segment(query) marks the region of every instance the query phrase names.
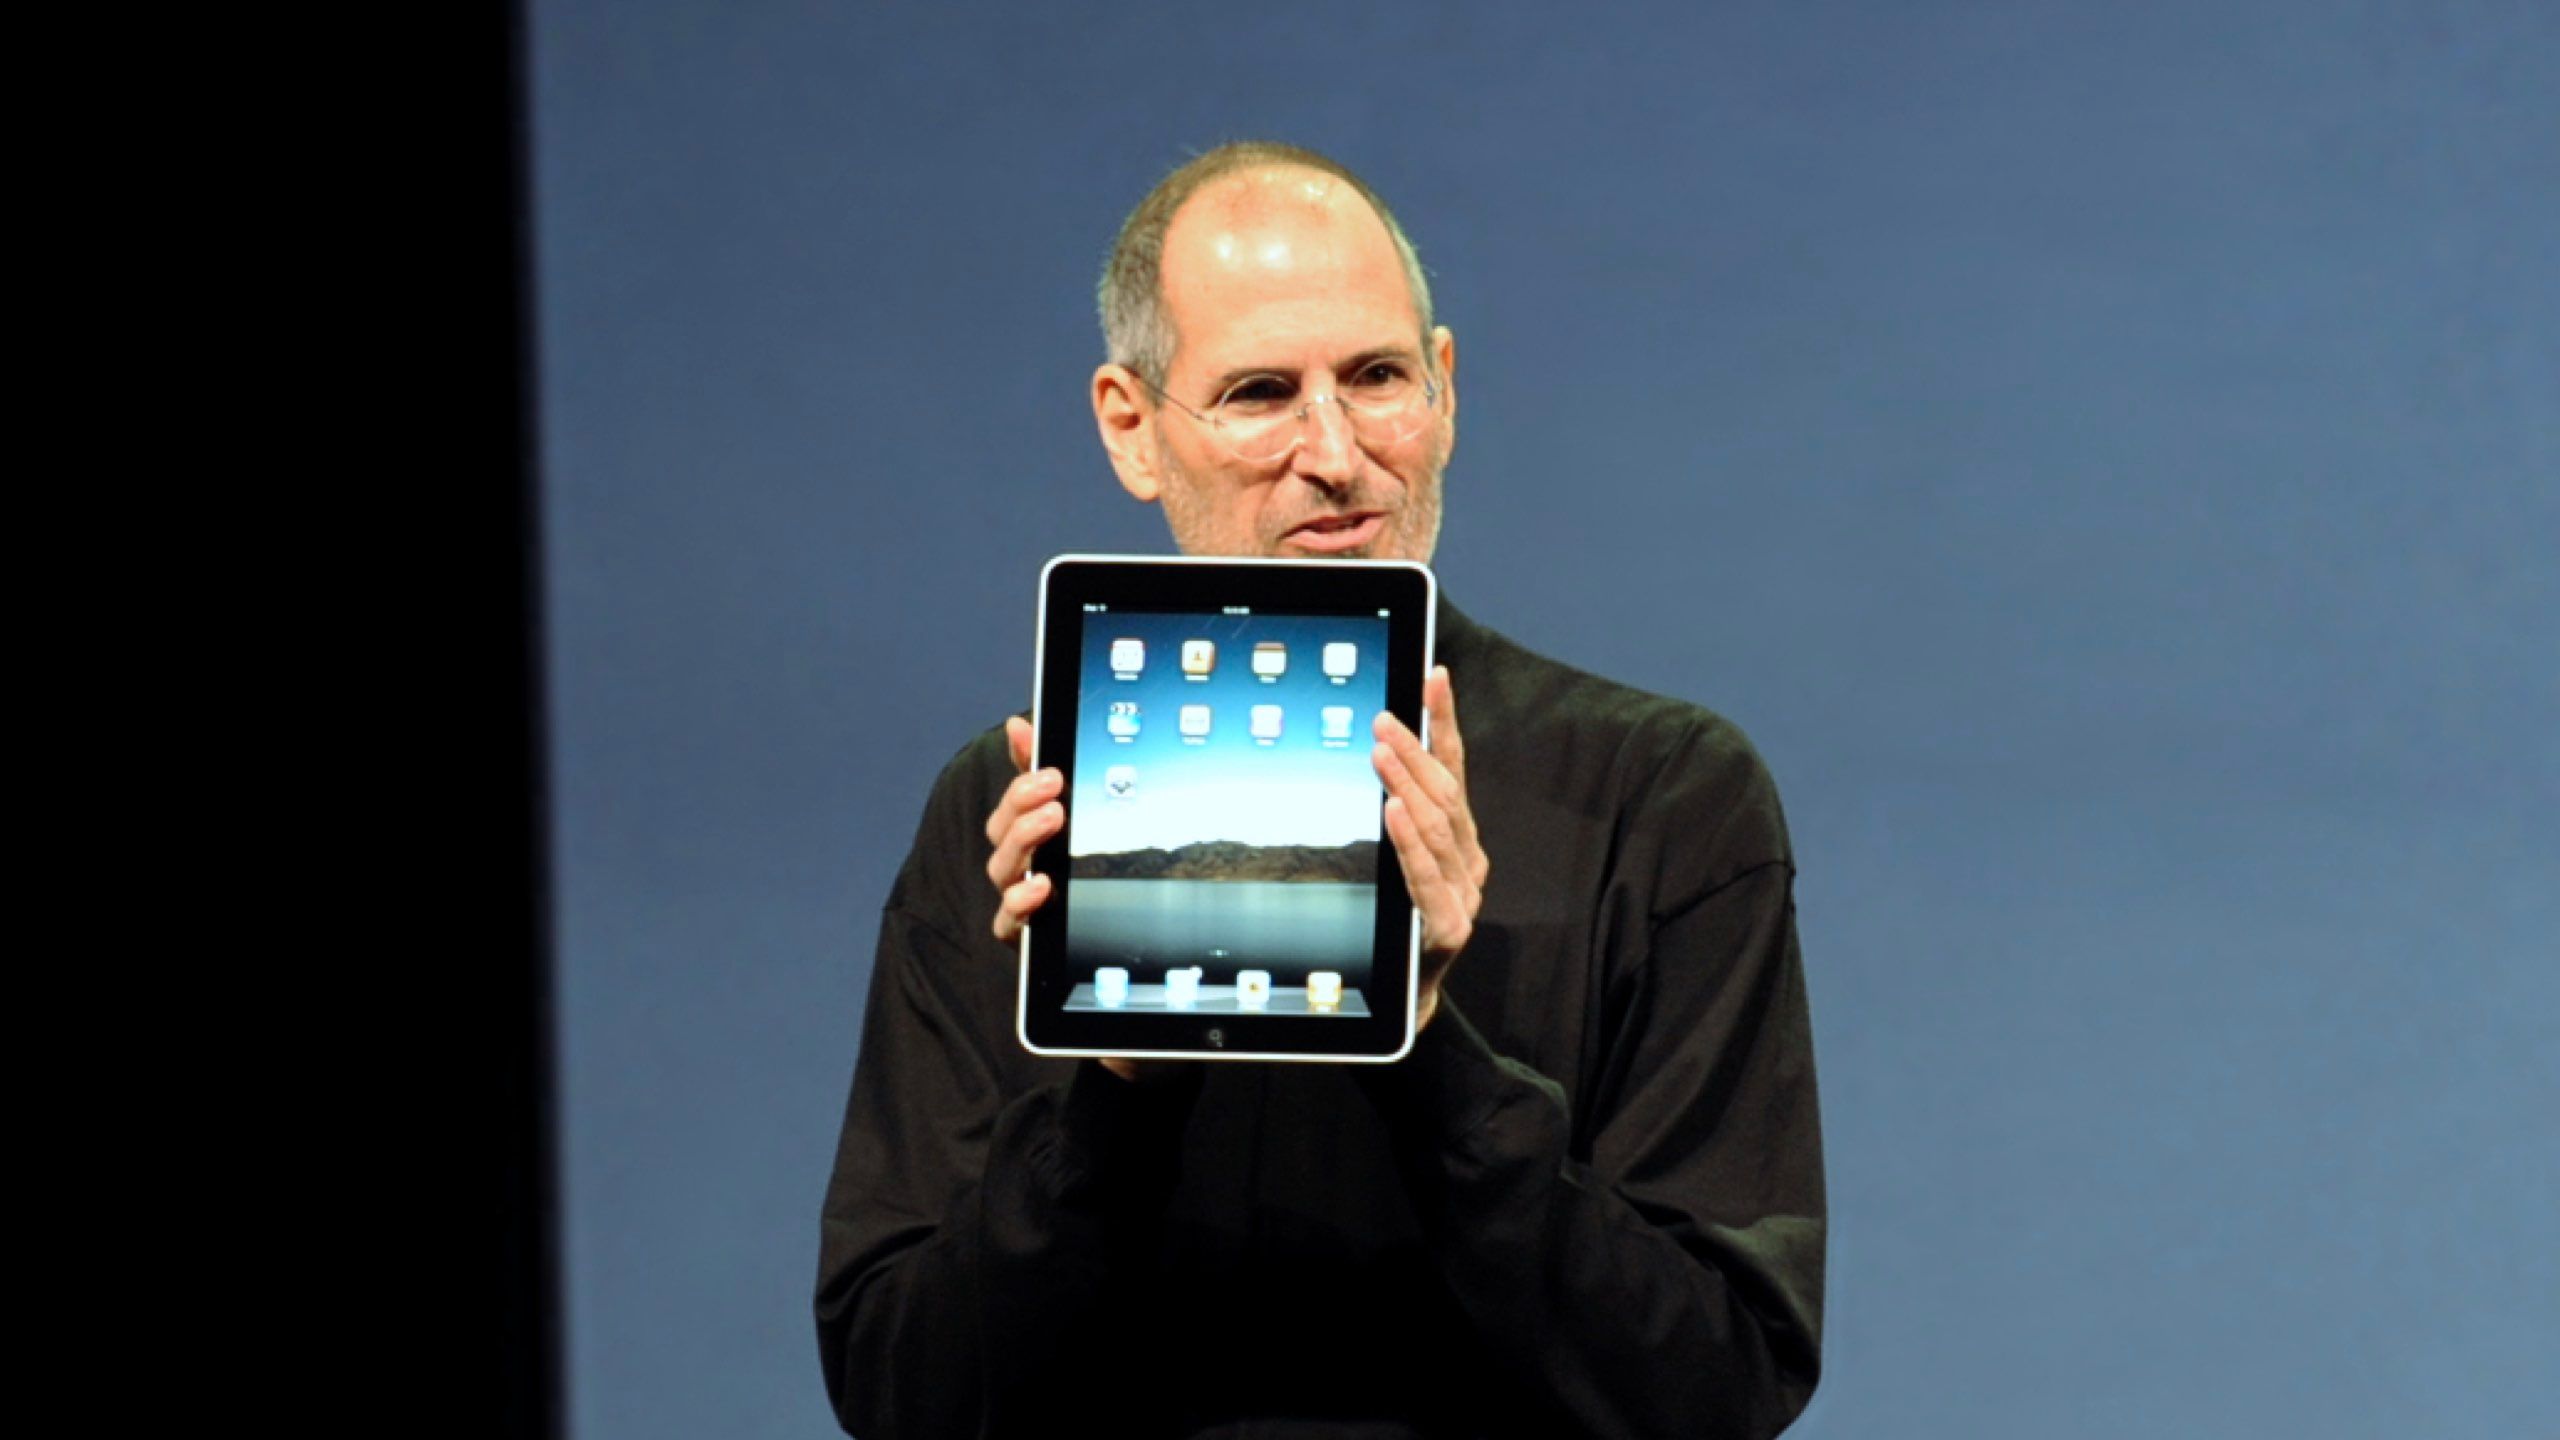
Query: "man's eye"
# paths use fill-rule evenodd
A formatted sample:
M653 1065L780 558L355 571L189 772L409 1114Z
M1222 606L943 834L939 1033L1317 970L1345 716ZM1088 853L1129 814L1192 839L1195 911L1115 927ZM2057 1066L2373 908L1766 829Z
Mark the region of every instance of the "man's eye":
M1287 403L1291 397L1291 388L1284 382L1274 377L1257 377L1239 383L1221 395L1219 408L1247 412L1270 409Z
M1358 390L1371 392L1397 389L1408 383L1408 374L1404 366L1395 362L1376 361L1361 369L1351 380L1351 385Z

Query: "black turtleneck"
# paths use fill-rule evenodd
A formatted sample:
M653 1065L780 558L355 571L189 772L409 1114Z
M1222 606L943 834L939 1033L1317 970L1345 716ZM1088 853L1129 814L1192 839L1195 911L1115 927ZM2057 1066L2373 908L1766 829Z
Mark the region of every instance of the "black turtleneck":
M1439 1016L1396 1065L1200 1064L1162 1084L1128 1085L1092 1063L1030 1056L1013 1037L1017 953L992 939L983 824L1012 773L1000 727L966 745L942 773L885 910L851 1097L824 1209L817 1309L825 1377L843 1424L860 1439L1095 1432L1116 1436L1767 1436L1803 1409L1818 1374L1825 1212L1813 1054L1791 898L1792 858L1773 781L1742 733L1708 710L1616 685L1532 654L1442 603L1438 636L1466 738L1472 807L1492 869L1473 937L1449 975Z

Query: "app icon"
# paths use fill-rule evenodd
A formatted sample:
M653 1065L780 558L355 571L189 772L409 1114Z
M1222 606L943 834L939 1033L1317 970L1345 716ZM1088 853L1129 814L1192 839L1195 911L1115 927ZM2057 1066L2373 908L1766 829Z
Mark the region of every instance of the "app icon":
M1203 969L1195 966L1167 971L1165 979L1165 1000L1168 1005L1177 1008L1189 1008L1197 1004Z
M1211 707L1205 704L1186 704L1179 708L1179 730L1182 735L1188 737L1201 737L1209 734L1211 726Z
M1129 972L1125 967L1099 967L1095 974L1094 987L1098 1003L1107 1008L1118 1008L1127 1001L1129 989Z
M1263 1009L1267 1004L1272 989L1270 972L1262 970L1245 970L1238 973L1236 980L1236 991L1239 1007L1247 1009Z
M1192 639L1183 641L1181 652L1181 668L1186 677L1206 678L1215 667L1216 647L1214 642L1204 639Z
M1316 971L1309 975L1307 981L1308 1002L1311 1008L1327 1012L1338 1007L1342 994L1342 978L1338 972Z
M1249 719L1250 736L1258 740L1275 740L1280 736L1282 727L1282 707L1278 705L1256 705L1251 707Z
M1326 741L1348 741L1351 735L1353 708L1348 706L1327 706L1320 709L1321 738Z
M1322 671L1328 677L1338 680L1345 679L1355 674L1357 667L1357 645L1351 642L1330 642L1324 645L1321 657Z
M1134 701L1112 701L1109 706L1107 729L1110 735L1123 738L1135 737L1140 731L1140 706Z
M1137 775L1135 766L1123 764L1110 766L1105 771L1105 789L1110 798L1116 800L1127 799L1133 794Z
M1287 652L1285 644L1278 642L1260 642L1255 645L1251 658L1252 672L1259 677L1275 678L1284 674L1287 667Z
M1144 669L1145 649L1143 640L1136 638L1117 638L1111 643L1109 667L1121 678L1131 678Z

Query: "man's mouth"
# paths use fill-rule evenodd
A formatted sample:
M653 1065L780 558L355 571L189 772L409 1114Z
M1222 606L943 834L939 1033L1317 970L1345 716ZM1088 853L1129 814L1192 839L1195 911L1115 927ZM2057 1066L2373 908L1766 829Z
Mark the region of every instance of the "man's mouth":
M1284 535L1283 543L1311 552L1326 553L1355 549L1371 543L1383 528L1382 512L1358 512L1350 514L1322 516L1300 523Z

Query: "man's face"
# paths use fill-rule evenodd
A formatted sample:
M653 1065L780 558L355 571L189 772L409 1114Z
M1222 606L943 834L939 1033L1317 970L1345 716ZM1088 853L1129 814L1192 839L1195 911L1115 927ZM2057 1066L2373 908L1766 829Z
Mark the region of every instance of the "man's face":
M1178 340L1164 389L1183 405L1204 413L1238 385L1248 383L1304 401L1329 399L1375 365L1394 365L1446 387L1454 376L1454 341L1445 327L1425 341L1392 239L1356 190L1318 171L1272 170L1227 177L1192 197L1168 228L1161 271L1165 305ZM1238 458L1206 423L1110 377L1128 373L1107 365L1096 381L1096 410L1124 486L1143 500L1161 500L1177 545L1193 555L1371 557L1428 561L1435 547L1441 512L1440 475L1454 443L1455 393L1443 393L1432 416L1415 434L1392 442L1363 441L1337 403L1312 403L1287 455L1258 464Z

